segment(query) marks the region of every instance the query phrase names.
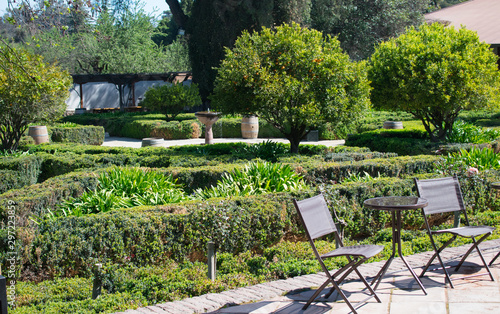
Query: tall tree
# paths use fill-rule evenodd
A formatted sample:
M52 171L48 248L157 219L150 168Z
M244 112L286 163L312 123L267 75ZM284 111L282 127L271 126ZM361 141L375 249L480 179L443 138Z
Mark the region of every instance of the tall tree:
M308 24L311 0L272 0L268 1L252 0L200 0L194 1L190 15L181 7L184 1L172 0L166 0L174 19L178 26L186 30L189 47L189 52L193 74L193 79L199 84L201 96L206 99L213 89L213 84L216 74L213 68L219 66L224 54L224 47L233 47L236 38L245 30L253 31L260 30L263 25L269 27L287 22L297 21Z
M411 28L404 34L380 44L371 58L371 65L369 69L369 77L373 88L371 99L374 107L389 110L407 111L421 121L433 141L444 140L452 128L454 122L461 110L481 109L487 107L498 108L500 101L500 73L497 66L498 57L492 52L488 44L479 41L477 33L464 28L458 29L435 23L431 25L422 25L419 30Z
M369 85L364 62L352 62L347 54L342 52L338 40L323 36L319 31L303 28L295 23L291 25L285 24L276 28L274 32L266 27L262 31L250 34L246 31L237 40L232 50L226 49L226 55L218 71L213 98L215 109L225 113L238 113L245 114L254 113L278 129L290 141L292 153L297 153L300 142L310 129L321 123L328 122L335 124L348 123L357 119L369 106Z
M312 26L323 33L338 37L342 48L354 59L359 60L368 58L373 52L375 44L382 41L398 35L404 32L405 28L414 25L420 25L423 20L423 12L429 4L429 0L314 0L312 7Z
M69 90L72 80L68 73L53 65L45 63L40 56L33 55L23 50L17 50L2 44L0 50L0 149L17 149L21 137L30 123L51 121L62 116L66 108L65 101L69 95Z

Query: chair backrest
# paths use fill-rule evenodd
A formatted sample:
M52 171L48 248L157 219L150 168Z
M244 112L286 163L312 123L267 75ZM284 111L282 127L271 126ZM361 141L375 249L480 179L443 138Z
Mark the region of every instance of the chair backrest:
M319 193L319 195L299 201L294 199L293 201L301 220L306 230L307 236L312 240L337 231L337 230L323 195Z
M428 206L424 208L424 213L428 215L447 212L462 211L466 212L458 179L455 175L454 177L448 177L435 179L419 180L415 177L415 182L419 196L428 200Z

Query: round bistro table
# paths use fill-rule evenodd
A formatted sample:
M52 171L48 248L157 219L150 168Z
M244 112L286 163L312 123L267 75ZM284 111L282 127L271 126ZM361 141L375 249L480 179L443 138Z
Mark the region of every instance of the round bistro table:
M386 272L395 257L397 245L398 254L426 296L427 292L422 283L414 271L404 257L402 252L401 235L402 226L401 217L401 212L404 210L414 210L426 207L428 203L426 199L412 196L393 196L389 197L380 197L368 199L364 201L364 205L369 208L376 210L391 211L392 219L392 255L387 261L372 281L372 285L375 283L374 290L376 290Z

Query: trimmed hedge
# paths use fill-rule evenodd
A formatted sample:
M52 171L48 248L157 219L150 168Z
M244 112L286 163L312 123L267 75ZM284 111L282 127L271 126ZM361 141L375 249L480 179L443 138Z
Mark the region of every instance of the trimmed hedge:
M9 190L19 188L36 183L41 172L43 158L36 155L26 155L28 156L14 157L0 157L0 194L7 192Z
M117 210L107 213L82 217L69 217L40 223L37 232L24 242L21 250L23 273L39 276L88 276L92 265L97 262L120 264L126 261L138 266L159 264L170 258L178 261L191 260L205 260L205 244L210 238L218 244L218 252L240 253L247 250L260 251L284 239L303 239L303 232L291 200L295 198L302 199L317 194L318 190L305 190L291 194L284 193L247 197L234 197L230 199L213 199L203 202L193 201L180 204ZM390 225L390 212L376 211L365 208L362 203L367 198L383 196L416 194L412 179L385 178L367 182L327 185L321 187L325 197L343 221L342 229L347 239L371 236ZM471 184L463 182L468 209L479 212L489 208L500 211L500 202L487 188L499 173L490 173L488 180ZM402 218L406 230L422 230L423 223L420 211L405 211ZM417 175L423 179L437 175ZM18 233L27 233L26 228L19 228ZM481 208L477 207L477 199L481 200Z
M136 120L124 124L122 129L117 134L114 132L109 135L111 135L142 139L142 138L155 137L167 139L182 139L199 138L201 134L201 127L199 122L195 120L169 121L158 120Z
M204 255L206 243L209 239L216 241L220 252L240 252L253 249L263 249L279 241L285 232L287 214L283 202L267 197L227 200L213 200L202 202L190 202L180 205L115 211L108 213L83 217L70 217L41 223L26 260L30 261L30 266L33 272L42 274L71 276L80 275L88 275L92 265L97 261L117 263L128 259L136 265L156 264L170 258L177 260L183 260L188 256L196 260Z
M353 135L349 135L344 144L348 146L367 147L372 151L387 152L393 152L399 155L417 155L433 153L439 148L440 143L432 143L425 137L427 136L425 132L418 130L405 131L393 130L375 130Z
M69 142L73 143L77 143L85 145L100 145L104 142L105 134L104 128L101 126L81 126L77 127L49 127L48 131L51 137L51 142L60 142L65 143Z
M362 174L365 172L374 177L382 176L393 177L405 177L423 173L434 172L435 168L435 164L439 157L426 155L420 155L411 157L407 156L388 158L380 158L338 163L334 162L327 163L325 162L304 162L294 166L296 171L303 174L305 178L308 182L325 182L332 181L337 182L351 174Z
M6 220L9 202L14 202L16 211L16 227L21 227L28 226L30 222L29 218L33 216L42 216L46 214L48 209L53 208L63 200L72 197L79 197L82 193L88 189L94 190L97 185L97 174L87 171L74 172L61 176L50 179L40 184L35 184L28 187L8 191L0 195L0 224L6 225Z
M104 156L115 162L106 164L110 165L131 164L129 157L120 154L78 155L71 153L65 153L60 157L49 155L50 159L44 160L42 170L45 177L49 174L56 176L58 172L67 173L78 163L86 171L70 173L48 179L43 183L17 190L10 191L0 196L0 219L3 209L2 200L10 199L18 203L18 211L28 216L43 214L40 208L52 208L59 203L61 195L77 197L85 190L80 188L75 191L74 185L95 188L97 174L92 174L90 169L99 163L103 168L106 163ZM435 166L436 156L417 156L413 157L403 157L380 159L371 159L352 162L324 162L320 160L304 161L300 163L289 163L297 172L301 173L310 184L324 183L332 181L337 182L350 174L367 172L373 177L380 175L391 177L410 176L421 173L432 172ZM217 183L225 172L244 166L243 164L219 164L215 166L199 166L195 168L175 167L157 169L167 175L172 174L179 184L183 185L188 193L200 188L208 187ZM51 201L41 201L40 196ZM101 167L101 170L95 169L96 173L105 170ZM92 184L88 183L89 178L92 178Z

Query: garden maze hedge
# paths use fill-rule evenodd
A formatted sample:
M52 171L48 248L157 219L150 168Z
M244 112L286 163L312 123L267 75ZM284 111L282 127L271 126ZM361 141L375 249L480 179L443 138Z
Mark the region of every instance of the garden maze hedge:
M211 239L216 241L219 252L241 252L247 250L260 251L284 239L303 237L291 200L294 196L299 199L314 195L322 189L327 199L347 223L343 228L346 236L353 238L368 236L385 227L389 221L387 213L368 210L362 206L362 200L371 197L390 195L415 195L412 176L429 177L426 173L433 170L437 156L425 156L386 158L341 162L325 162L312 158L307 162L292 165L312 185L311 189L299 192L247 197L234 197L227 199L212 199L204 202L192 201L178 204L155 206L145 206L80 217L69 217L52 220L39 220L48 211L69 196L77 197L88 189L95 189L97 182L97 174L107 168L83 169L59 175L53 169L74 170L59 159L72 158L83 165L96 161L84 153L66 152L59 157L47 158L48 152L24 158L39 167L25 178L50 178L41 183L12 190L0 195L0 217L5 224L8 202L14 200L18 217L17 237L20 241L17 249L22 265L21 275L25 278L88 275L94 262L121 263L126 259L138 266L159 263L168 258L176 260L203 260L206 242ZM222 174L232 168L244 167L240 163L232 165L207 166L194 168L180 167L164 167L156 170L172 175L188 190L215 184ZM333 184L349 173L359 173L364 171L374 176L388 176L374 181ZM410 229L422 224L419 213L405 213L404 222ZM497 206L491 193L477 185L476 190L482 192L477 197L485 204ZM4 163L6 171L18 171L20 163ZM5 266L6 251L0 251L0 259ZM43 167L44 158L51 160L50 166ZM0 243L5 242L7 236L4 232L0 237ZM107 151L106 156L114 156L120 160L120 154L111 154Z

